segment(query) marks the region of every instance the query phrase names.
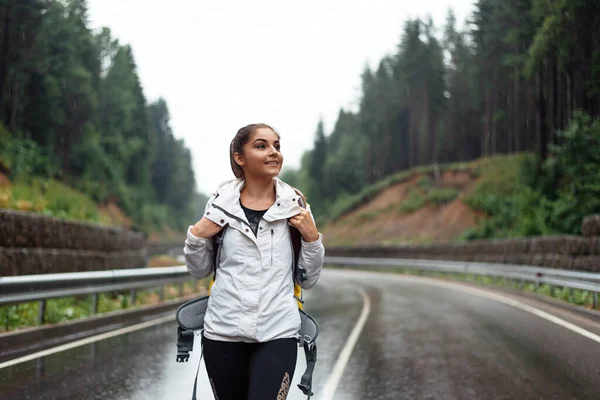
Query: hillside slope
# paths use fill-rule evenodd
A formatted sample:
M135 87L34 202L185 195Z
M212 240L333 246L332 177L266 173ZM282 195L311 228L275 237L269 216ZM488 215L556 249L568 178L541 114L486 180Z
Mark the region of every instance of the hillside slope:
M38 213L63 219L82 221L131 229L134 221L119 206L116 199L111 199L101 204L96 203L91 197L59 181L34 178L13 182L0 169L0 208L11 209L22 211ZM147 232L149 239L175 239L179 240L182 236L182 232L176 232L166 225L159 230Z
M486 185L503 186L510 192L510 187L515 181L521 156L498 156L490 158L482 158L466 164L441 166L438 171L432 168L418 168L414 170L402 172L403 179L382 189L361 204L352 206L335 221L327 223L321 229L328 245L392 244L441 242L457 240L468 230L474 228L487 217L486 213L470 208L472 198L484 192Z

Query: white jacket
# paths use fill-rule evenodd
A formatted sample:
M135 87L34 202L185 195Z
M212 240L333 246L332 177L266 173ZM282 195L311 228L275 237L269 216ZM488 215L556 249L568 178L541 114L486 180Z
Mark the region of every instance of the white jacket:
M242 178L224 182L208 201L204 216L220 226L228 225L223 236L223 242L219 249L219 259L215 282L212 287L204 323L204 334L209 339L227 341L264 342L281 338L297 337L300 324L298 306L293 294L294 284L292 274L293 249L289 233L288 219L301 211L296 192L284 182L275 177L276 200L260 220L257 237L252 231L240 204L240 192L245 183ZM184 249L187 268L191 275L199 279L209 276L213 271L212 240L193 236L189 227ZM319 239L310 243L302 241L298 265L305 269L307 279L301 284L304 289L312 287L320 276L325 252L320 233Z

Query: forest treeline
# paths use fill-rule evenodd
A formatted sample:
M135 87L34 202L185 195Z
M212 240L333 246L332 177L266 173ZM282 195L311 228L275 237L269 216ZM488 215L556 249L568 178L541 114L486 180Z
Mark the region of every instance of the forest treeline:
M585 123L588 128L600 113L600 14L596 0L478 0L463 29L459 29L454 14L449 10L444 27L435 26L432 20L413 19L405 22L396 51L382 58L376 69L366 67L362 75L362 93L357 111L341 109L331 132L324 132L323 123L318 124L313 148L305 153L299 171L286 171L285 177L306 191L316 212L325 217L339 214L346 199L361 193L368 186L399 171L423 165L466 161L495 154L528 152L535 155L538 163L529 163L528 180L543 186L534 189L551 200L558 197L563 173L550 167L558 151L554 146L568 146L565 141L577 133L566 134L569 122L578 114L577 124ZM577 145L596 146L589 149L579 149L580 155L591 154L583 163L599 163L593 152L600 153L597 130L589 129L582 134L592 134ZM585 209L599 211L597 202Z
M145 230L160 229L164 224L179 229L195 217L199 196L196 191L190 151L181 140L175 138L170 126L168 106L162 98L149 104L141 85L131 47L118 42L107 27L94 33L89 26L86 0L5 0L0 3L0 128L0 159L14 180L29 179L33 176L58 179L90 196L98 203L114 201L134 220L134 228Z
M299 171L287 171L283 177L306 192L318 217L338 214L345 199L358 195L375 182L415 166L465 161L494 154L528 152L537 156L537 163L529 168L531 205L537 197L547 199L549 217L541 216L531 232L561 231L558 223L569 211L569 198L585 212L597 210L595 176L598 144L596 120L600 113L600 17L597 0L476 0L472 14L462 29L451 11L443 27L436 27L430 19L399 21L400 39L395 53L385 56L374 70L366 67L362 74L362 92L357 110L341 109L331 132L326 133L322 123L318 124L313 148L305 153ZM120 44L106 27L96 33L89 28L86 0L5 0L0 3L0 168L16 181L34 176L58 179L92 197L97 203L116 202L134 220L136 229L149 230L168 225L179 230L196 218L205 198L196 191L190 150L172 134L168 106L162 98L149 104L141 85L131 47ZM504 207L488 199L482 207L492 210ZM587 181L572 184L566 175ZM563 151L574 157L558 157ZM580 207L582 198L590 200Z

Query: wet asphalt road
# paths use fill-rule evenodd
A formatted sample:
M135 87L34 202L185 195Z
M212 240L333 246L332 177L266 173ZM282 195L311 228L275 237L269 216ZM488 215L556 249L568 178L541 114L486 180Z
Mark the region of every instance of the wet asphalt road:
M451 287L442 287L429 280L397 275L326 270L316 288L306 292L306 309L320 322L319 357L314 378L315 400L327 381L339 354L358 318L363 304L358 289L364 289L371 301L371 311L335 394L334 400L400 399L600 399L600 344L555 324L513 307ZM185 364L175 363L175 322L106 340L0 370L0 399L190 399L199 353L196 349L190 362ZM201 372L198 399L212 399L206 376ZM304 356L299 352L299 361L294 380L296 384L304 370ZM589 330L599 335L600 326L573 318ZM289 400L305 398L294 384L290 391Z

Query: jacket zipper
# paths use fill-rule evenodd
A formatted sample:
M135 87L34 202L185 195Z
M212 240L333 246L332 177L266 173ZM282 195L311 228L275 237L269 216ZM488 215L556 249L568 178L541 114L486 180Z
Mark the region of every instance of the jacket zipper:
M274 234L274 229L271 229L271 246L270 259L271 267L273 267L273 254L274 248L273 250Z

